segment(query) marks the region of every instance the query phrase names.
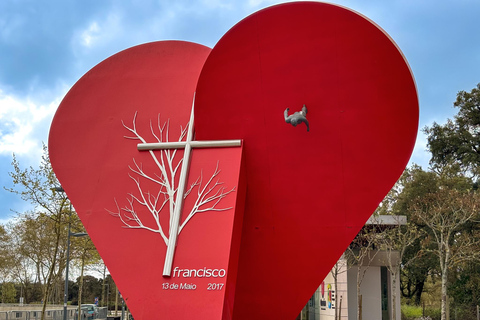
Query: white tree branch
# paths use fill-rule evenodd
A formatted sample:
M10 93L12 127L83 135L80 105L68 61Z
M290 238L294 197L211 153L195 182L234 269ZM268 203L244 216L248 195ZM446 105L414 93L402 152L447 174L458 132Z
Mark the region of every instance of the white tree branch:
M176 197L186 198L190 196L196 197L188 215L178 228L178 235L196 214L211 211L226 211L232 207L224 208L220 207L221 200L233 192L235 188L227 190L220 181L215 179L220 173L218 161L214 171L207 182L203 183L203 171L199 176L182 195L178 193L175 178L184 160L178 157L177 149L163 149L154 152L152 149L148 151L158 171L151 173L145 172L142 164L133 159L133 165L128 166L130 172L129 177L135 182L136 190L128 194L126 200L128 204L121 208L115 198L116 211L106 210L112 215L119 218L125 228L146 230L160 234L166 245L168 246L169 240L162 226L161 221L169 221L168 230L171 230L175 207ZM150 135L159 143L170 141L170 120L162 122L158 114L156 126L151 120L149 123ZM124 138L146 143L146 139L138 132L136 124L137 112L135 112L131 126L126 125L122 120L122 125L131 135ZM183 141L189 133L189 125L180 128L179 142ZM152 220L140 216L137 208L142 208L150 214ZM147 182L156 187L154 192L145 189L143 182ZM192 192L197 189L196 193Z

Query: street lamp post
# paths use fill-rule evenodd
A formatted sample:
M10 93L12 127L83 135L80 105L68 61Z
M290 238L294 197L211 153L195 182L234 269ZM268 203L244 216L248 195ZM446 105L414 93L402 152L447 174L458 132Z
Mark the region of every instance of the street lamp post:
M72 233L71 230L71 225L70 218L72 210L72 206L70 202L69 217L68 226L67 247L65 276L64 297L63 316L63 320L67 320L67 316L68 288L68 281L69 267L70 245L70 238L71 236L76 237L81 237L89 235L86 233ZM65 192L63 188L61 187L57 187L52 189L55 191L58 192Z
M109 310L108 308L109 306L109 292L110 290L109 283L107 283L103 285L105 286L103 287L107 286L108 288L107 292L106 293L107 299L106 303L107 307L107 315Z
M68 291L68 284L69 264L70 242L70 236L77 237L81 237L88 236L88 234L86 233L71 233L70 230L70 220L68 226L67 248L67 254L65 282L64 297L64 320L67 320L67 311Z
M69 263L70 243L70 235L71 231L70 229L71 225L70 224L70 220L69 218L68 229L67 243L66 272L65 277L64 296L64 303L63 310L64 308L63 316L63 320L67 320L67 312L68 292L68 283Z

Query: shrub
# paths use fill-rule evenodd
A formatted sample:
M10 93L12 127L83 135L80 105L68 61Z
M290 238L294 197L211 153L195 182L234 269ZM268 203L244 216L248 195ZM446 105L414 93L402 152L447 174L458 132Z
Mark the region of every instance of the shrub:
M404 320L412 320L418 318L422 316L422 309L420 306L406 305L402 305L401 308L401 319Z
M434 308L430 307L425 309L425 316L431 317L430 318L433 320L440 320L441 318L441 309L439 308Z

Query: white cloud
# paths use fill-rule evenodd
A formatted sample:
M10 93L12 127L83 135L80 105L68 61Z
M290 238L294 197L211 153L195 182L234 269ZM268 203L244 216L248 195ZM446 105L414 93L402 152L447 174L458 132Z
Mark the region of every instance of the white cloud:
M122 30L121 17L117 12L110 12L101 22L95 21L90 22L87 26L80 29L75 32L71 41L71 44L75 53L84 53L96 48L108 46L108 43L121 37Z
M256 9L258 8L270 6L275 4L291 2L296 1L297 0L276 1L278 0L248 0L248 5L250 8L254 8Z
M21 156L36 157L38 158L42 151L41 144L46 141L47 137L48 129L45 125L50 123L63 95L59 96L47 104L38 103L29 97L21 98L5 94L0 88L0 154L10 155L14 153Z
M234 5L234 3L229 1L219 0L204 0L200 2L203 4L201 5L207 7L210 9L229 9L227 10L233 9Z
M98 22L92 22L89 27L83 32L82 33L80 37L82 41L81 42L84 46L88 47L92 46L94 42L98 39L100 31L100 29L97 23Z

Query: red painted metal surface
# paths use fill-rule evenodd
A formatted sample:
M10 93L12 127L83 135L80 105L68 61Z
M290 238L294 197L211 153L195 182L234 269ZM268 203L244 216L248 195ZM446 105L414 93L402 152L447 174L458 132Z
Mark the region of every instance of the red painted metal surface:
M283 4L265 9L246 18L235 26L215 45L202 70L197 87L196 103L197 139L243 139L247 177L246 209L241 245L239 274L233 318L238 320L267 319L294 319L348 245L402 173L412 152L418 128L418 103L415 84L407 62L395 44L380 28L359 14L338 6L314 2ZM305 103L308 109L309 133L303 124L295 127L285 123L283 113L288 106L291 112L300 111Z
M136 318L195 319L294 319L314 291L403 171L413 149L418 123L418 102L414 80L404 57L389 37L371 21L345 8L317 2L299 2L274 6L251 15L232 28L213 49L186 42L170 41L146 44L123 51L102 62L80 79L63 100L52 123L49 142L51 162L56 173ZM136 142L123 138L131 135L121 124L130 126L137 110L136 125L143 134L154 140L150 132L150 119L155 127L159 112L162 123L169 118L170 141L178 139L181 125L187 124L195 89L196 140L243 139L243 148L194 150L189 185L199 176L210 177L219 159L219 179L237 190L221 200L227 211L203 213L191 220L180 237L174 260L177 277L165 278L161 276L166 246L158 233L129 229L107 211L128 205L127 194L133 192L130 166L141 163L152 178L155 166L148 152L137 152ZM222 290L208 290L209 279L179 280L180 269L205 269L227 269L226 277L214 283L227 284ZM284 121L284 110L290 107L290 114L301 109L304 103L308 109L309 133L304 124L294 127ZM142 190L147 196L155 187L154 183L142 180ZM185 289L185 284L194 284L196 289ZM163 216L160 221L168 225L168 217ZM191 198L185 206L193 206Z
M212 183L219 180L227 190L236 189L222 199L217 208L229 210L197 213L185 226L179 236L174 259L175 273L169 278L162 277L166 246L160 234L145 230L128 228L119 219L110 213L129 205L130 193L139 198L143 196L150 200L158 194L159 186L128 169L137 163L148 176L158 180L160 173L149 152L137 150L138 140L127 140L124 136L134 136L122 124L132 127L136 111L136 129L149 142L157 142L150 129L152 123L158 137L157 118L169 129L169 141L178 141L181 127L188 123L198 76L210 49L197 44L175 41L166 41L147 44L125 50L105 60L82 77L69 92L60 105L52 124L49 139L50 158L55 172L108 268L113 278L136 319L220 319L232 309L243 208L244 187L239 183L242 148L208 149L193 149L188 187L202 177L202 189L217 167L221 170ZM145 206L135 205L135 209L143 224L156 228L155 222ZM185 199L185 208L181 221L184 221L198 194L197 188ZM160 221L168 237L168 211L162 210ZM192 273L180 270L198 270L196 278ZM178 150L177 161L183 152ZM140 183L138 188L132 177ZM155 151L160 162L159 151ZM175 182L178 186L178 172Z

